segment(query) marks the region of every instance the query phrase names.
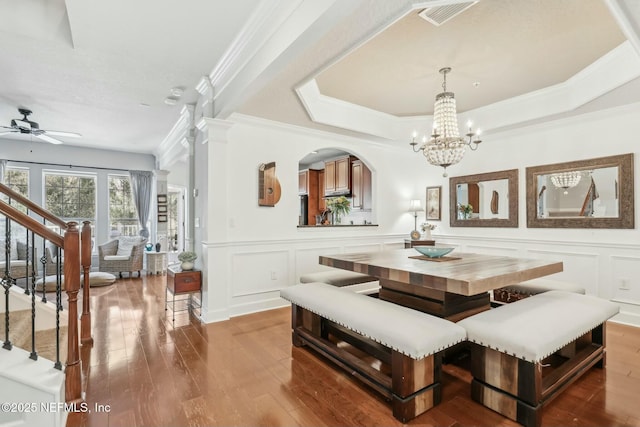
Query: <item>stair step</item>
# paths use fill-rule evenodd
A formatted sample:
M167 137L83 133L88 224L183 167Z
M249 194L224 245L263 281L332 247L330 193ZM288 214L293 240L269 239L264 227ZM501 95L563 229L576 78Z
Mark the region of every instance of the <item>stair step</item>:
M32 317L31 310L10 311L9 322L10 329L9 334L9 338L13 346L31 352L31 319ZM36 351L39 358L45 358L55 363L56 357L56 333L55 324L53 328L37 330L35 339ZM66 360L67 348L67 326L65 325L60 327L60 361L64 364ZM5 316L3 312L0 315L0 338L5 340ZM36 312L36 318L39 313Z

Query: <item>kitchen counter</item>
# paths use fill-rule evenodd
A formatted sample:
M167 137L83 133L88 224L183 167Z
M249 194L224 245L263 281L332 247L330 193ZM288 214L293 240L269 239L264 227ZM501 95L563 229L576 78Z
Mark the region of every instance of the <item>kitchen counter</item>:
M296 227L301 228L334 228L355 227L376 227L379 225L377 224L341 224L333 225L335 224L331 224L327 225L299 225Z

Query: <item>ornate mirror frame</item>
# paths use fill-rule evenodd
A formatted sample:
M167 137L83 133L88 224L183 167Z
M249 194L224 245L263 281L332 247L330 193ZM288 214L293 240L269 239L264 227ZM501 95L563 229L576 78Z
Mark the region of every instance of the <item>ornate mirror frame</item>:
M450 227L505 227L518 228L518 169L456 177L451 177L449 183ZM457 210L456 189L459 184L475 183L482 181L488 181L501 180L508 179L508 219L502 219L497 218L483 219L474 218L466 219L458 219Z
M563 163L545 165L526 168L527 206L527 227L532 228L596 228L629 229L634 228L634 158L633 153ZM537 186L538 176L548 174L573 171L588 170L610 167L618 167L617 181L618 217L585 217L541 218L537 216L538 191Z

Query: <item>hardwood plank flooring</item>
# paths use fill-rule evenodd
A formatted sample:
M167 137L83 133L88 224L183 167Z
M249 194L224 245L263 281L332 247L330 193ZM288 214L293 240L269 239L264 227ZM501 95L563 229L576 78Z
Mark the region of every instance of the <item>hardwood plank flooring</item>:
M108 288L101 288L92 294L93 335L94 346L81 348L86 397L91 413L69 413L67 426L367 426L400 426L400 422L392 417L389 404L380 396L307 349L291 347L290 308L273 310L239 317L223 322L205 325L185 312L177 313L174 325L164 308L165 276L145 276L141 278L123 279ZM548 405L543 415L542 426L640 426L640 329L609 322L607 326L607 368L590 371ZM407 424L418 426L453 426L488 425L513 426L517 424L470 400L470 375L462 366L446 365L443 374L443 398L441 404ZM95 404L110 406L110 412L94 411Z

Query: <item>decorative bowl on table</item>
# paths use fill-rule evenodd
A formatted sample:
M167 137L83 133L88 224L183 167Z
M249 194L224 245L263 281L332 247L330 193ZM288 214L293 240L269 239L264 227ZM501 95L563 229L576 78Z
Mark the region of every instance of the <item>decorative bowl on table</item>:
M414 249L422 254L430 258L439 258L444 256L453 251L454 247L440 246L415 246Z

